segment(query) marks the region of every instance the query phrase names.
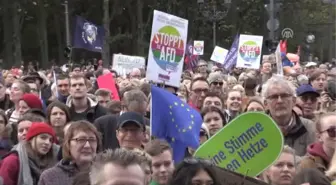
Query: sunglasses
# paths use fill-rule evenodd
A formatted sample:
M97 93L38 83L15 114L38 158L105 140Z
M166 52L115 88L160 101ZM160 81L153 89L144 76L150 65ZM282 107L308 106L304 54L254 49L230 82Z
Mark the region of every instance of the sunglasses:
M185 158L183 161L184 163L192 165L201 163L202 164L210 166L214 166L214 164L211 160L198 158L193 158L189 157L191 158Z
M222 86L223 84L223 82L212 82L213 85L218 86L216 85Z
M327 132L328 136L332 138L335 138L336 136L336 127L331 127L327 129L321 132L321 133L326 132Z

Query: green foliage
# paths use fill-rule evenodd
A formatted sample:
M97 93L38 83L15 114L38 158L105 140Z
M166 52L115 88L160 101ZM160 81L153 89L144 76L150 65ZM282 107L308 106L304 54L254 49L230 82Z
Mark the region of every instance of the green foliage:
M146 55L150 39L152 19L152 13L154 9L166 12L188 19L189 21L188 39L199 40L205 40L205 58L208 59L213 49L213 25L211 20L203 15L197 0L110 0L110 28L111 36L108 41L111 45L111 54L116 53L121 53L137 55ZM295 50L297 45L304 43L304 39L308 32L313 32L320 40L316 44L315 48L328 48L331 42L326 25L332 22L334 28L335 21L330 18L335 16L335 6L322 3L322 0L281 0L282 4L281 11L279 14L280 26L278 34L280 37L280 29L287 27L292 28L295 33L295 38L288 41L290 50ZM227 15L217 22L216 36L218 45L229 49L235 35L239 31L241 33L267 36L268 32L265 25L268 19L268 15L264 7L264 0L233 0L230 7L224 7L221 3L225 0L213 0L217 2L218 10L227 12ZM29 0L14 0L10 3L16 2L20 2L20 11L18 11L23 20L21 28L23 59L39 59L40 53L38 37L38 6ZM64 7L59 0L45 0L45 9L47 13L47 28L49 47L49 58L61 61L59 52L62 52L61 48L65 47L65 26ZM73 17L78 14L97 24L102 25L103 21L103 0L68 0L69 4L69 12L71 19L71 35L73 32ZM4 55L4 44L0 42L0 54ZM5 26L0 26L0 34L2 39ZM3 18L4 9L0 9L0 17ZM96 56L87 52L86 57ZM335 37L335 29L333 29L332 39ZM56 40L58 35L62 40ZM82 56L84 55L78 54L75 56Z

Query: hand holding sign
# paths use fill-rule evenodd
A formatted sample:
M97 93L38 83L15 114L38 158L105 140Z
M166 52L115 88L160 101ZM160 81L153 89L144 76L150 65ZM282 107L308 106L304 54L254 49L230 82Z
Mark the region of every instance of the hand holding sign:
M284 143L282 133L273 120L265 114L256 112L242 114L238 117L211 138L198 149L195 153L196 157L211 159L217 166L233 171L244 174L248 171L247 175L252 177L256 176L262 172L274 162L275 162L281 153Z

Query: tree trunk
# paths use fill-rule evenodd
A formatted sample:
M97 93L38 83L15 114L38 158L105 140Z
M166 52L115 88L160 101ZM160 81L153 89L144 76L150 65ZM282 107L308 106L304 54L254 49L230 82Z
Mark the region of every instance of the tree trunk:
M44 5L44 1L42 0L38 0L38 13L39 11L37 18L38 16L39 26L38 25L39 33L40 44L41 58L41 63L42 68L47 68L48 66L49 61L48 58L48 48L47 29L47 16Z
M13 44L12 40L13 38L13 29L12 18L11 13L12 15L11 8L13 8L10 3L10 0L3 0L3 19L4 37L4 61L4 66L2 67L6 68L11 67L12 64L13 66L13 50L12 52Z
M110 59L110 49L109 40L108 40L110 37L110 24L109 7L109 0L104 0L103 7L104 12L104 16L103 20L105 33L104 39L103 54L102 52L103 64L105 68L109 67Z
M143 43L144 32L145 32L143 21L143 0L137 0L137 18L138 26L137 43L137 54L141 56L145 56L144 53L144 48L142 43Z
M18 67L21 65L22 58L21 47L21 35L20 16L20 12L18 11L20 8L19 0L15 0L13 3L12 11L12 15L13 19L12 18L13 24L13 41L14 45L13 58L13 64Z

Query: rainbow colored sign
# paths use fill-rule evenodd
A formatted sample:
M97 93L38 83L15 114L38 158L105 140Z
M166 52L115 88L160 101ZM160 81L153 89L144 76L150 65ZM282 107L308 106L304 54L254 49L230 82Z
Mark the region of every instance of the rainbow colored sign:
M183 64L186 47L186 43L188 28L188 20L177 17L160 11L154 10L152 29L151 38L148 57L148 63L146 73L146 78L151 81L158 83L163 83L170 86L179 87L181 77L182 73Z
M182 60L184 56L185 50L185 44L181 37L180 33L179 32L175 27L171 26L164 26L155 33L154 37L151 42L151 48L153 55L153 57L156 62L160 67L162 69L167 71L172 70L172 71L176 71L178 65Z
M241 34L239 40L238 52L238 57L236 67L248 68L259 69L260 67L261 53L262 49L263 37L261 36L249 35L245 35Z

